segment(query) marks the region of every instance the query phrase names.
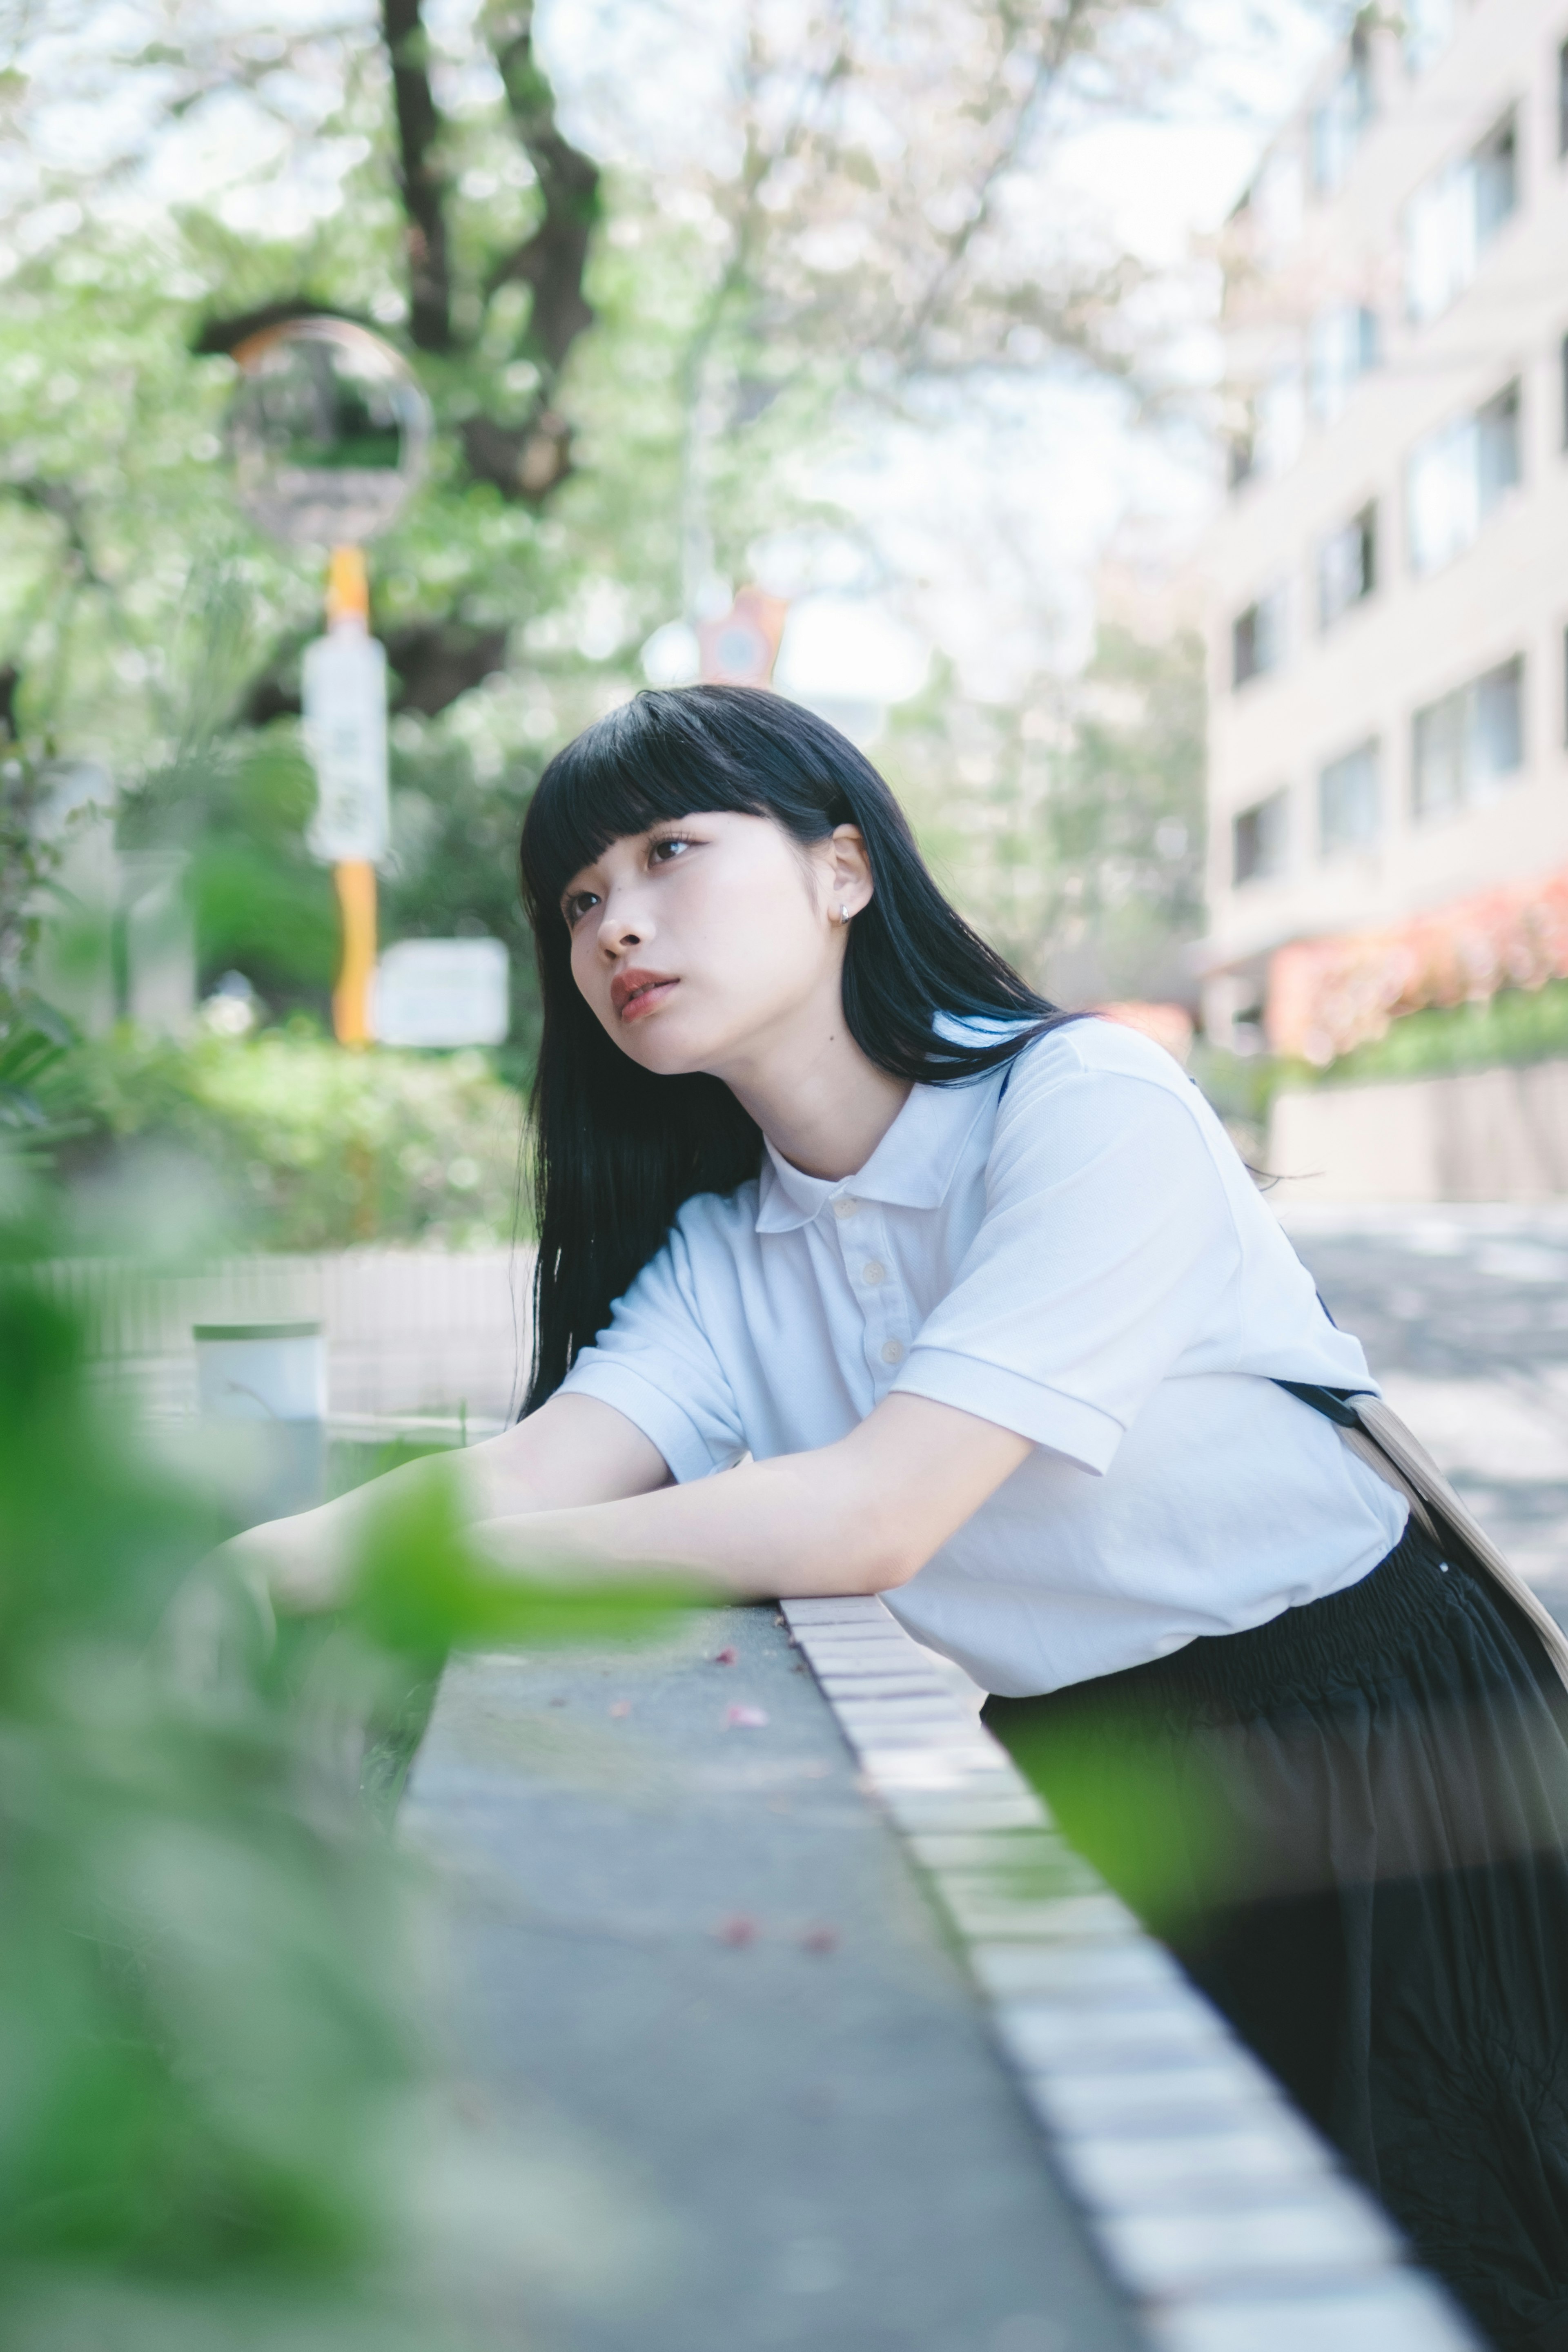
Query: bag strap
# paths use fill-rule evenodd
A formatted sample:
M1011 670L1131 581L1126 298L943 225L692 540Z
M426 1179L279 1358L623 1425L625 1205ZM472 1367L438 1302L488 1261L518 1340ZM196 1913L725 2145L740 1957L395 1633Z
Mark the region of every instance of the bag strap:
M1342 1428L1353 1428L1359 1425L1356 1412L1350 1400L1362 1392L1347 1390L1336 1390L1312 1384L1276 1379L1273 1384L1286 1391Z
M1349 1448L1388 1485L1405 1496L1418 1524L1442 1549L1458 1549L1505 1591L1537 1633L1564 1689L1568 1691L1568 1637L1537 1595L1499 1549L1406 1424L1381 1398L1365 1391L1336 1390L1277 1379L1276 1384L1334 1423Z

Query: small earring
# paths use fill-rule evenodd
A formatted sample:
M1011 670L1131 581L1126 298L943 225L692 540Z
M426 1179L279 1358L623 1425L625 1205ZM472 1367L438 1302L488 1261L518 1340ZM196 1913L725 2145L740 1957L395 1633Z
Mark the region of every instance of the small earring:
M841 905L838 909L838 919L841 926L847 926L851 919L851 914L847 906Z

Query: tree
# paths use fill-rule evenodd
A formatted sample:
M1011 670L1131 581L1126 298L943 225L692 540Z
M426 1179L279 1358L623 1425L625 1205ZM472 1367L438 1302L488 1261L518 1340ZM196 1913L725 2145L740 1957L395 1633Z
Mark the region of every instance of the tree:
M886 19L827 0L784 16L747 0L727 31L678 5L663 20L666 43L706 46L715 88L697 138L605 175L587 148L630 144L628 82L580 74L570 137L536 52L532 8L495 0L465 30L434 29L419 0L384 0L378 46L325 15L296 29L199 13L184 0L139 22L94 0L54 11L47 44L15 0L1 89L24 161L13 191L32 207L0 319L0 494L14 524L0 576L0 654L31 723L110 760L133 788L131 823L199 843L214 887L203 898L207 970L239 961L276 996L319 990L324 929L290 976L267 964L268 904L312 898L295 831L305 787L290 736L299 647L319 625L309 567L256 541L232 512L221 425L235 342L268 319L328 307L402 334L434 403L440 428L427 487L375 555L373 617L393 669L399 871L388 894L397 919L503 922L511 904L507 838L547 743L635 684L634 649L653 625L744 569L758 536L823 513L806 456L1005 376L1069 363L1134 376L1134 272L1091 225L1066 232L1041 197L1055 146L1090 108L1144 95L1183 52L1182 15L1131 0L923 0ZM146 180L227 121L277 131L277 153L245 180L174 205L149 201ZM48 147L62 77L80 92L141 93L131 132L83 160ZM231 850L249 839L272 861L248 921Z
M987 706L954 693L946 677L896 720L887 759L929 851L965 908L1047 994L1072 1005L1133 997L1191 999L1195 982L1182 950L1203 930L1203 670L1201 644L1191 630L1149 643L1123 625L1102 625L1092 659L1076 677L1041 672L1016 703Z

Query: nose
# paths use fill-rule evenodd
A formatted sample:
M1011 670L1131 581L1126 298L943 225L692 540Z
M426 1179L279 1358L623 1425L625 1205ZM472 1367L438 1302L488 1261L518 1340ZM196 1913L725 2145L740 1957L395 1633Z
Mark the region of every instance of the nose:
M634 902L634 893L613 887L608 897L600 921L597 942L599 952L612 961L644 943L651 935L652 927Z

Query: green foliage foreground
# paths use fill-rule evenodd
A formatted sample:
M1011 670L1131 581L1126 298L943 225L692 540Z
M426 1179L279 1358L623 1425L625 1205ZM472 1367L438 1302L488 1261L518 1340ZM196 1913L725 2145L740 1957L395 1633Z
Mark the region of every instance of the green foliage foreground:
M165 1469L87 1383L78 1329L28 1279L54 1236L0 1225L0 2341L21 2352L433 2352L493 2342L486 2315L507 2310L507 2342L517 2342L519 2283L507 2270L507 2228L476 2235L474 2214L521 2211L505 2152L444 2095L421 2020L413 1878L356 1783L384 1785L387 1748L406 1747L447 1645L634 1633L673 1606L668 1589L569 1593L502 1580L465 1555L439 1465L394 1520L372 1525L348 1606L331 1615L273 1624L265 1603L202 1559L227 1530L221 1509Z

